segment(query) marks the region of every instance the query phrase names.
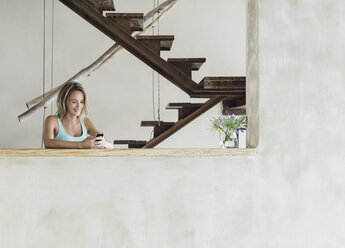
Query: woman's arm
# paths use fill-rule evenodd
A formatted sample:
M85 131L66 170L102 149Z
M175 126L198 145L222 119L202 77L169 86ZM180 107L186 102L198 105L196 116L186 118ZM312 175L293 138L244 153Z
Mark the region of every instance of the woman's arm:
M52 115L53 116L48 116L45 121L44 132L43 136L45 147L46 148L57 148L82 149L101 148L101 143L96 141L96 138L90 137L89 137L84 140L80 142L73 142L60 140L56 140L54 139L55 135L54 130L58 130L58 123L56 117Z

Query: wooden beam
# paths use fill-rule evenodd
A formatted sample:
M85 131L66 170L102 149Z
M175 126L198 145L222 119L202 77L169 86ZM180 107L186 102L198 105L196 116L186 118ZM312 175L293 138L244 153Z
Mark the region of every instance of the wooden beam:
M190 157L215 156L243 156L254 155L257 153L256 149L204 149L187 149L183 148L175 149L130 149L124 148L126 149L0 149L0 157L25 157L23 158L32 157L48 157L52 158L57 157L76 157L130 157L131 160L134 157L177 157L186 156Z

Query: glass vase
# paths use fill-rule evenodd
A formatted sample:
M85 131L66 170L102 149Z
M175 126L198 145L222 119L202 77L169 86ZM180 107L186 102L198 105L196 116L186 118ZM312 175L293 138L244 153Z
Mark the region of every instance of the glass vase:
M237 133L233 133L230 138L221 140L220 143L220 147L223 148L238 148L238 138L236 134Z

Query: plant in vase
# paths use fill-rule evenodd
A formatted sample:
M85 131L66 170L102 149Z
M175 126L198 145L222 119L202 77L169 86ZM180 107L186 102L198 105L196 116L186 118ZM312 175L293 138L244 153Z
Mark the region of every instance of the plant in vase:
M220 144L222 148L227 148L229 147L234 148L238 148L238 135L240 131L243 132L246 128L246 116L241 116L237 117L234 115L228 115L224 116L221 116L217 118L213 118L211 121L211 130L217 132L221 140Z

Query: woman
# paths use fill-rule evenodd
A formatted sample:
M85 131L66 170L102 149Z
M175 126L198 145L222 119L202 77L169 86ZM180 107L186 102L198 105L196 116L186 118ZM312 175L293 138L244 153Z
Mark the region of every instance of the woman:
M88 111L87 106L86 94L81 84L74 82L70 82L65 84L59 93L57 100L57 115L48 116L45 121L44 134L44 143L46 148L65 148L96 149L113 148L113 144L108 141L103 137L96 137L96 134L100 133L91 121L85 117Z

